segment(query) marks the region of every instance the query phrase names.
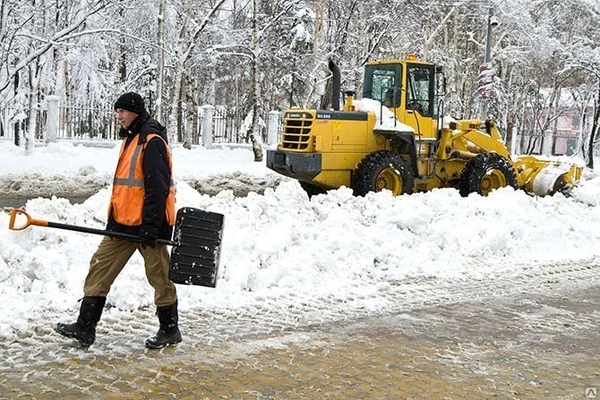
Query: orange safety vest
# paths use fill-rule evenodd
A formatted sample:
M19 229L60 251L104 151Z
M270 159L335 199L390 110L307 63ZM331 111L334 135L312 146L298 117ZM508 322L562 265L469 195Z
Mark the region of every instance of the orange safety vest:
M139 134L134 137L126 148L124 139L120 152L119 159L114 177L112 194L108 212L110 217L111 213L116 222L128 226L137 226L141 225L145 192L144 185L143 156L141 156L148 142L154 137L160 138L165 144L169 167L172 172L172 163L170 150L163 138L156 134L152 133L147 135L146 142L138 144L139 138ZM175 186L171 178L169 194L166 201L165 216L166 220L171 226L175 224Z

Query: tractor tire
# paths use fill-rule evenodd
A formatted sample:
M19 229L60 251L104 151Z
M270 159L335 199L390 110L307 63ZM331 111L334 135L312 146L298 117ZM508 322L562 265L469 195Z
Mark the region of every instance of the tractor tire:
M307 182L299 181L300 185L304 191L305 191L308 196L309 200L313 196L326 193L326 190L316 185Z
M496 153L484 153L476 156L467 162L462 172L459 187L460 195L466 197L471 193L477 193L483 196L487 196L492 191L506 186L517 187L516 178L516 173L514 168L508 159Z
M413 173L408 162L403 159L399 154L389 151L379 151L367 155L359 164L354 172L354 176L352 184L354 195L359 196L364 196L369 192L378 192L385 189L390 190L394 196L413 193L414 179Z

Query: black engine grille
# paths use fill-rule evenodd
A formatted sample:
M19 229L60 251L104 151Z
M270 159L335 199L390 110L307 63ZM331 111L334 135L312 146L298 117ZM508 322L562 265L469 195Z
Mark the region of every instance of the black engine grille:
M311 139L311 130L313 122L312 115L303 113L301 114L287 114L284 121L284 129L282 137L281 147L285 149L302 150L308 150L312 144Z

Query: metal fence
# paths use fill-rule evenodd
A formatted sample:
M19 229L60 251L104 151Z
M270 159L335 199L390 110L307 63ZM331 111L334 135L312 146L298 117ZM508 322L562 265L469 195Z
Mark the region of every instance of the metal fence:
M118 123L113 109L96 107L89 105L60 105L58 111L59 115L58 122L57 138L62 139L116 139L118 135ZM28 120L26 114L18 111L13 107L6 107L0 111L0 138L13 139L17 136L23 136L27 129ZM35 138L41 140L45 139L45 128L48 115L46 109L38 110L37 121L35 128Z
M85 105L79 104L59 104L59 115L57 139L118 139L119 125L113 109L96 106L92 104ZM243 143L248 140L238 132L244 117L238 113L224 106L216 106L213 118L213 143ZM0 139L13 139L17 136L22 137L27 130L27 115L13 107L6 107L0 110ZM179 142L183 141L184 133L187 128L192 130L192 144L201 144L202 138L203 115L200 107L188 116L186 109L182 108L179 119L178 130L175 136ZM36 139L42 140L46 139L45 129L47 117L47 110L43 109L38 112L35 134ZM166 119L160 122L166 125Z
M212 140L213 143L243 143L248 142L246 138L241 136L239 132L243 119L240 114L224 106L216 106L213 113ZM201 144L203 134L202 129L204 125L204 117L201 106L196 111L193 119L182 118L183 123L180 124L180 130L188 129L187 124L192 123L192 144ZM182 140L183 133L178 131L178 139ZM186 111L184 110L184 117Z
M118 123L113 109L88 106L71 105L59 107L59 120L57 138L76 139L116 139L118 136ZM47 114L44 109L43 113L44 127Z
M216 143L237 143L246 142L245 138L240 138L239 131L243 120L242 116L237 113L229 112L226 107L215 107L215 110L213 120L213 141Z

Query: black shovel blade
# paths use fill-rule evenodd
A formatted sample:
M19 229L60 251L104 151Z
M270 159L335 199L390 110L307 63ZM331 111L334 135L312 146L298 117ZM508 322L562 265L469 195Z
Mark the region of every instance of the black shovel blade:
M188 207L178 209L173 241L177 244L172 247L169 277L173 283L212 287L216 287L224 219L224 215Z

